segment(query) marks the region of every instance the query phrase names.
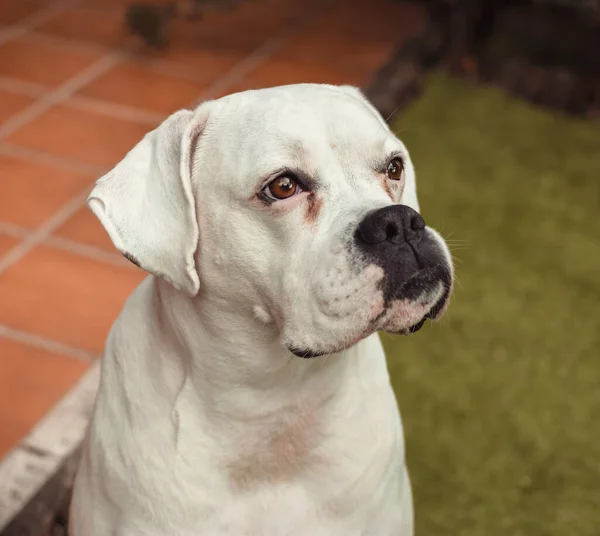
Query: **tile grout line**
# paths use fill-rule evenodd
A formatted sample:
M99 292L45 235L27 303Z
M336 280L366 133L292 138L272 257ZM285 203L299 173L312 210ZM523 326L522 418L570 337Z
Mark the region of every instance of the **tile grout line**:
M43 98L50 91L42 85L4 76L0 76L0 90L26 96L34 99Z
M43 166L47 166L83 175L87 175L91 178L96 178L104 174L107 170L96 166L67 158L56 156L51 154L1 141L0 142L0 155L21 158Z
M68 252L73 253L84 258L91 260L99 261L120 267L137 271L141 270L119 254L106 251L97 247L56 236L50 236L40 243L46 245Z
M120 50L116 47L106 46L92 42L85 41L85 40L66 37L45 32L36 25L23 35L22 40L32 44L45 45L70 52L77 51L100 54L102 55L110 52ZM81 5L83 2L77 2Z
M165 115L157 112L96 98L77 95L73 95L64 101L64 106L84 111L88 111L115 118L128 120L136 123L154 126L163 120ZM52 90L41 85L22 81L8 77L0 76L0 90L40 100L51 94ZM7 118L6 123L11 121L14 116Z
M56 249L72 253L89 260L96 260L117 266L134 270L140 270L117 252L111 252L98 247L59 236L50 235L45 239L40 242L40 245L46 245ZM15 239L24 240L36 231L7 222L0 221L0 236L8 236Z
M82 87L92 82L120 61L123 56L121 53L111 53L101 58L62 85L50 92L18 114L17 114L0 126L0 140L6 137L56 104L68 98Z
M29 346L79 360L88 361L92 361L98 358L98 355L93 352L79 348L29 332L12 328L0 323L0 336L14 341L27 344Z
M0 234L14 238L18 239L22 239L29 235L31 231L25 228L18 225L7 222L0 221Z
M279 36L269 40L247 56L245 59L238 63L224 76L218 79L214 82L203 92L199 98L191 102L188 108L195 108L203 102L210 99L226 90L242 80L247 74L260 65L270 57L273 52L277 50L286 39L286 38Z
M106 53L120 51L118 47L98 45L84 40L59 36L47 33L40 30L30 30L24 38L24 39L33 43L45 44L66 50L85 50L98 53L102 52ZM206 84L210 81L205 77L199 76L193 73L193 67L178 63L172 60L157 58L137 57L136 59L139 66L148 68L156 73L200 84ZM207 46L212 45L207 40Z
M96 98L77 95L72 95L62 105L72 108L95 113L119 119L123 119L145 125L154 126L163 120L165 115L157 112ZM35 99L41 99L50 94L52 90L38 84L30 83L6 77L0 76L0 90L29 97ZM9 117L5 122L11 121L12 117Z
M69 107L95 113L106 116L133 122L149 126L153 128L165 119L166 115L144 109L98 99L81 96L73 96L64 104Z
M72 95L63 104L68 107L88 111L115 118L128 120L134 122L153 126L164 119L165 115L157 112L96 98L77 95ZM21 95L35 99L43 99L53 91L39 84L25 82L7 77L0 76L0 90ZM11 121L12 117L9 117L4 123Z
M69 219L78 210L83 206L91 188L87 186L84 191L74 197L60 208L57 212L35 231L26 237L19 243L9 250L0 260L0 275L8 268L23 258L32 249L50 236L52 232Z
M66 0L55 5L42 9L23 19L19 22L5 27L0 30L0 45L17 38L25 34L32 29L64 11L70 7L78 4L81 0Z

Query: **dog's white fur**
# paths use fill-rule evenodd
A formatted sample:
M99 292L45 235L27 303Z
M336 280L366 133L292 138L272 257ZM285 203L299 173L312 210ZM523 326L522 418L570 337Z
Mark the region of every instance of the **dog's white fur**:
M408 152L356 88L306 84L246 92L202 104L196 111L179 111L146 136L94 189L88 202L119 250L152 274L132 294L111 331L102 364L101 383L72 501L70 536L405 536L413 534L413 514L400 417L390 384L383 351L374 329L405 329L422 318L441 296L436 288L414 303L398 302L383 315L382 270L374 265L357 265L348 242L349 233L369 210L400 202L418 210L414 175ZM308 191L267 206L255 194L283 168L301 170L319 183L318 196ZM372 167L395 150L405 161L405 179L390 185ZM316 346L333 354L308 360L295 357L286 347L312 348ZM450 264L444 240L434 233Z

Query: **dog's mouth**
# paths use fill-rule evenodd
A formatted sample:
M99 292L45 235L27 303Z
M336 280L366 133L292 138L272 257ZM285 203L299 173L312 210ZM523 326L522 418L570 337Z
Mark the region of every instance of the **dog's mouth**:
M306 348L302 348L289 344L287 345L287 349L295 356L306 359L316 358L341 352L348 349L366 337L377 331L376 325L372 325L363 333L350 343L339 348L328 350L322 350L318 351L313 349ZM405 329L394 331L387 331L390 333L400 335L407 335L418 332L425 324L427 320L435 317L428 313L416 323Z
M317 351L305 348L301 348L291 345L287 345L287 349L295 356L305 359L309 359L316 358L341 352L347 349L376 331L376 329L374 328L367 331L365 334L360 337L353 343L341 348L329 351ZM388 332L399 335L407 335L418 332L425 324L428 317L424 317L423 319L406 329L395 332Z

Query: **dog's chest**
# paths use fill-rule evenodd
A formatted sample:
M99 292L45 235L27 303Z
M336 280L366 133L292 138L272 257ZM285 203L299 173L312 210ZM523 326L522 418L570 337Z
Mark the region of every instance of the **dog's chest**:
M201 522L201 529L181 533L185 536L339 536L397 536L401 521L397 516L406 489L403 480L406 471L399 446L392 435L385 441L374 440L378 448L374 452L367 448L363 453L357 444L347 450L338 448L337 442L327 441L326 428L309 414L296 413L278 428L260 439L242 443L235 456L218 473L228 478L220 481L218 501L212 501L205 496L198 498L209 504L210 518ZM194 513L192 509L189 526L194 524ZM354 443L350 437L346 437L346 442ZM394 529L387 532L387 525Z
M307 473L323 462L323 455L319 450L319 444L323 437L324 431L322 420L314 409L307 405L296 405L283 413L275 422L251 435L240 434L235 440L229 455L224 457L222 467L233 489L242 493L261 485L276 485L292 481L300 475Z
M254 492L236 498L223 505L219 512L213 514L209 520L204 520L198 525L184 523L170 527L167 531L151 535L154 536L228 536L409 536L409 532L399 531L410 507L403 504L404 500L398 486L394 485L385 490L381 489L373 495L362 494L356 495L352 494L332 500L328 497L325 489L322 493L297 486L284 485L275 488L271 487L267 492ZM402 478L401 474L394 478L396 484Z

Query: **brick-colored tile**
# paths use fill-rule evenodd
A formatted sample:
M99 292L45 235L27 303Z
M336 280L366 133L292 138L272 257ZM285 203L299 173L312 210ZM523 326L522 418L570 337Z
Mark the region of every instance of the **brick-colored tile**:
M198 41L195 37L192 42L185 42L181 37L165 50L159 50L144 48L137 55L138 61L147 61L156 60L167 61L176 66L186 68L205 83L209 83L227 74L232 68L246 57L248 53L233 45L227 47L215 46L208 46Z
M123 9L131 5L131 0L86 0L90 5L96 7L104 7L106 6L122 8Z
M146 133L151 127L130 121L117 119L96 113L58 105L44 113L9 136L7 141L29 148L107 168L114 166Z
M110 5L104 2L100 5L87 5L77 6L62 12L37 27L36 31L56 36L100 45L108 47L121 47L129 40L124 28L124 10L123 6Z
M11 450L33 427L67 392L87 369L89 364L85 362L49 352L7 339L0 338L0 458Z
M212 10L207 12L198 20L191 20L179 19L172 22L170 29L170 45L165 51L156 53L158 57L180 64L194 66L199 65L193 55L205 56L207 52L236 54L246 56L254 51L274 36L283 33L285 28L292 24L290 16L272 7L261 5L262 3L253 1L252 3L238 2L235 9L226 11Z
M35 249L0 275L0 323L93 352L101 353L110 327L118 315L127 297L144 276L144 272L132 267L122 267L96 261L74 254L42 246Z
M86 184L91 184L93 178L60 170L21 159L4 155L0 155L0 212L0 221L8 222L27 228L34 228L40 225L56 212L59 208L82 190Z
M237 9L231 13L213 13L211 20L206 20L199 37L203 42L223 45L229 43L249 52L268 41L272 37L283 34L286 22L280 13L274 10L268 13L261 9L244 2L240 2Z
M284 34L288 28L292 27L297 19L306 14L306 8L297 2L253 0L252 2L236 2L233 9L209 9L198 19L178 19L171 22L169 29L169 47L161 51L143 48L141 56L165 60L175 64L192 68L201 79L211 80L218 76L222 76L237 63L258 49L274 36Z
M350 35L338 34L330 34L326 32L315 32L301 35L291 39L274 55L274 59L281 60L308 66L317 61L321 65L334 71L345 73L349 76L361 80L369 80L374 73L384 64L394 48L392 42L360 41L354 41Z
M87 51L67 50L61 47L54 47L50 45L30 42L20 39L15 39L0 46L0 76L4 76L49 87L57 87L86 68L99 58L99 54Z
M55 232L56 236L99 248L109 252L118 253L108 235L94 214L86 207L81 209Z
M375 6L365 2L338 2L328 11L286 42L275 54L275 58L286 59L298 62L310 63L315 61L350 74L366 83L370 81L375 72L382 66L400 43L413 36L419 29L425 18L423 9L412 4L393 0L379 0Z
M405 40L408 36L413 34L426 19L425 9L422 4L395 0L376 0L372 2L338 0L332 3L331 8L315 21L313 28L323 32L327 31L332 34L353 36L355 42L365 42L374 41L380 43L397 43ZM303 33L310 33L310 27Z
M13 247L20 241L13 237L5 235L0 234L0 258Z
M0 24L12 24L21 22L23 19L32 15L37 11L47 5L43 0L0 0Z
M132 62L127 62L117 66L81 90L79 94L84 96L118 103L161 113L168 114L185 107L199 98L206 85L157 73L156 71L136 64Z
M29 106L35 100L32 98L21 94L0 90L0 123L1 123L20 112Z

